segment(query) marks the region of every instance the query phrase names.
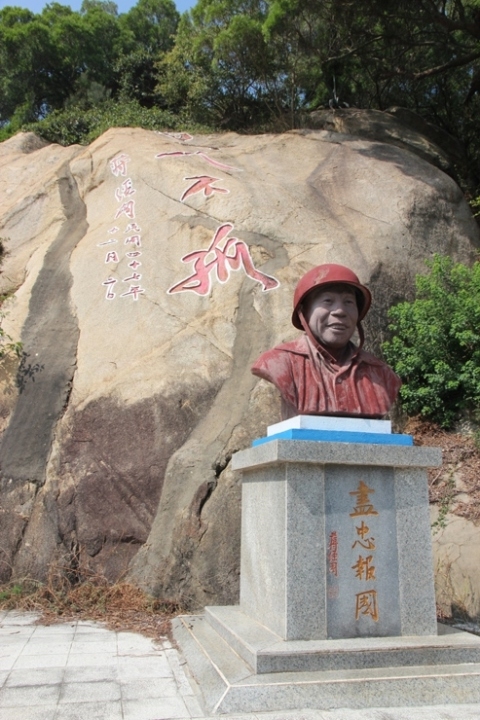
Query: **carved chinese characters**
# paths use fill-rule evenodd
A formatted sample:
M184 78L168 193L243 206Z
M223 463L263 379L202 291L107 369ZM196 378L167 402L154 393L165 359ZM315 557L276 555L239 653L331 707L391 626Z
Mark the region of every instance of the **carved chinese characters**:
M362 518L361 525L355 525L356 534L362 539L356 539L352 545L352 550L358 546L364 549L372 551L370 555L360 554L356 562L351 568L355 573L355 577L361 581L369 581L373 584L376 579L373 553L376 549L374 538L369 536L370 530L363 520L364 516L379 516L370 500L370 494L376 492L368 486L361 479L357 489L348 493L355 497L356 506L350 514L351 518ZM355 608L355 620L359 619L361 615L371 617L373 621L378 622L379 617L377 599L377 591L373 586L369 589L363 589L354 595L356 599Z
M253 280L260 283L264 292L277 288L279 284L278 280L260 271L255 267L248 245L242 240L230 235L234 228L233 223L225 222L217 228L208 247L192 251L180 258L184 264L192 263L193 267L190 275L172 285L167 291L170 295L190 291L202 296L209 295L214 281L224 284L229 280L231 272L241 270ZM226 195L231 192L226 186L227 180L210 174L184 175L183 180L187 183L180 197L180 201L184 202L193 195L199 195L207 200L214 195ZM233 172L239 169L216 160L202 150L177 150L155 154L156 159L174 158L185 159L193 156L201 159L201 161L220 170ZM168 137L184 142L193 139L187 133Z
M255 269L248 247L244 242L234 237L227 238L233 229L233 225L226 223L218 228L208 248L190 253L181 258L183 263L193 263L194 272L189 276L169 289L167 293L172 294L189 290L201 295L206 295L210 294L213 278L222 284L228 281L231 271L237 270L242 267L247 275L262 284L262 290L266 291L276 288L279 284L276 279Z
M141 229L137 222L136 211L137 189L128 169L130 158L125 152L120 152L110 162L110 173L119 180L119 185L115 188L114 195L117 206L113 216L114 225L108 230L109 237L98 243L98 247L105 249L104 264L108 266L108 276L102 281L106 300L113 300L118 297L136 300L147 291L142 285L142 272L143 256ZM232 235L235 225L226 221L217 227L208 245L189 252L180 257L181 262L191 265L189 275L162 289L170 295L185 292L192 292L200 296L209 295L214 283L224 284L228 282L232 272L242 271L248 277L260 284L264 293L280 286L277 279L258 270L251 255L249 247L245 241ZM193 150L176 149L158 153L154 156L156 160L174 159L192 164L190 158L215 169L215 175L210 172L185 173L183 177L185 184L179 199L182 204L194 196L199 196L206 202L214 196L229 196L228 178L221 177L222 172L241 172L240 169L217 160L203 149ZM187 133L158 133L175 143L186 143L194 139ZM128 270L122 273L125 262Z
M117 224L111 227L108 232L112 237L105 241L98 244L99 247L105 247L106 252L104 261L105 265L113 265L110 276L101 284L106 287L105 299L114 300L118 294L120 298L130 298L135 301L146 291L140 284L142 277L140 269L143 262L139 259L142 255L141 244L141 227L136 223L135 202L134 196L136 192L131 178L127 177L129 157L124 153L120 153L110 163L111 173L121 181L114 194L118 206L114 215L113 219ZM118 266L125 259L127 270L123 273L119 273ZM117 248L110 248L114 244ZM115 287L120 281L121 285Z
M400 634L400 616L398 594L395 569L398 565L397 551L394 488L392 470L384 468L370 468L360 476L355 468L332 466L326 472L325 482L326 498L326 525L325 532L327 552L326 565L327 589L327 614L328 636L333 638L363 636L381 636Z

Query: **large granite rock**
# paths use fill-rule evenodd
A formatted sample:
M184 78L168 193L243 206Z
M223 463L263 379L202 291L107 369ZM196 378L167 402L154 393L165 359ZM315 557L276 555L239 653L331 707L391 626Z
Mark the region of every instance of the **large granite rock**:
M453 513L448 513L439 527L434 530L433 542L436 598L439 610L447 617L453 616L457 619L470 620L475 620L479 629L480 625L480 528L479 524ZM432 516L433 521L438 520L438 507L433 507Z
M347 135L359 137L396 146L410 151L441 169L459 182L474 187L476 182L470 176L465 149L459 141L444 130L429 123L409 109L395 106L386 111L345 108L337 110L321 109L306 114L303 118L303 123L309 128L326 130Z
M235 602L238 592L239 554L239 480L230 469L230 457L278 419L279 403L273 387L252 377L249 366L264 349L297 335L289 321L293 286L301 274L316 264L332 261L351 265L374 292L375 306L366 325L370 348L377 349L384 336L386 307L412 293L413 279L435 251L469 261L479 245L478 229L458 186L447 174L411 151L382 142L317 130L302 130L281 135L241 136L232 134L205 136L171 135L135 129L111 129L89 147L45 145L33 136L18 136L0 145L0 232L9 251L2 268L0 292L12 294L6 305L5 331L25 344L21 364L11 361L2 368L1 411L0 562L2 578L30 575L42 580L61 567L74 578L97 572L112 580L126 576L147 589L192 605Z

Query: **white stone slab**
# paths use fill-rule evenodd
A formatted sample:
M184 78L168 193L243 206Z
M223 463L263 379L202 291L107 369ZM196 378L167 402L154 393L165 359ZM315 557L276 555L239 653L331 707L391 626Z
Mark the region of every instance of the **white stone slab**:
M392 434L391 421L360 418L327 416L303 415L299 415L287 420L272 425L267 428L267 436L271 436L292 429L329 430L352 432L381 433Z

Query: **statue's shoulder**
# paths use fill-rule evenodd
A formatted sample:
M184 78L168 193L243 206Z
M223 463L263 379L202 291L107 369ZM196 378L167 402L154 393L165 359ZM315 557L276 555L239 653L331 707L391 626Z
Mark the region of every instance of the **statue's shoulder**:
M290 375L294 372L293 368L297 367L298 363L303 361L299 356L308 356L308 349L305 337L301 337L289 342L280 344L266 351L256 360L251 369L253 374L275 383L278 385L279 378Z
M359 362L371 366L373 372L380 375L390 382L395 382L400 388L401 381L392 368L382 360L367 351L361 350L359 354Z
M359 353L358 356L359 361L364 362L367 364L376 366L381 367L389 367L385 362L371 353L366 351L362 349Z
M309 353L306 335L302 335L294 340L274 347L270 352L278 352L279 354L286 353L291 353L297 355L304 355L308 356Z

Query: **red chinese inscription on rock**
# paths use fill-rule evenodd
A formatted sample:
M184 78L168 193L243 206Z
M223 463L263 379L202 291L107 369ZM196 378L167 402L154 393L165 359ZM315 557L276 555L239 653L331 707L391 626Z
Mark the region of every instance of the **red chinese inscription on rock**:
M230 223L225 223L217 229L210 245L206 249L191 252L181 258L183 263L193 262L194 272L186 278L174 285L168 290L168 294L191 291L199 295L208 295L211 290L213 278L222 284L227 282L231 272L242 268L247 276L260 283L263 291L271 290L279 286L278 280L261 272L255 268L249 249L245 242L234 237L227 238L234 226Z

